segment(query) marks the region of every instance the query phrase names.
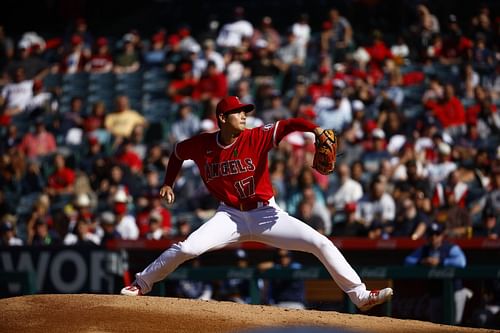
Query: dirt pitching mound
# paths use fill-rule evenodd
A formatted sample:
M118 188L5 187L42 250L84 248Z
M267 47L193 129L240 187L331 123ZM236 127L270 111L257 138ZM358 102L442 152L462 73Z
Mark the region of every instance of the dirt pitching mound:
M351 330L358 332L420 332L424 333L439 332L495 332L490 330L455 327L411 320L402 320L383 317L344 314L333 312L306 310L291 310L259 305L245 305L227 302L207 301L153 297L127 297L123 296L78 294L79 295L39 295L0 299L0 332L52 332L185 332L207 333L214 332L240 332L246 330L267 327L300 326L310 326Z

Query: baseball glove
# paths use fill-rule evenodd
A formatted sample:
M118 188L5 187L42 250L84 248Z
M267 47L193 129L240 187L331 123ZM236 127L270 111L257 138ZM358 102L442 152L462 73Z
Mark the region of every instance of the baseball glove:
M320 135L316 137L315 146L316 149L313 161L313 168L323 175L327 175L333 172L335 168L336 159L337 155L337 145L338 143L336 134L334 130L330 129L326 129Z

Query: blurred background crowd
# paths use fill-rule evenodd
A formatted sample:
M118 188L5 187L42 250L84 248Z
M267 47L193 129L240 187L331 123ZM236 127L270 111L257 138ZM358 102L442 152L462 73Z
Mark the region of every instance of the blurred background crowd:
M497 240L500 229L500 107L499 48L500 18L490 3L477 4L471 13L435 12L431 2L405 4L410 15L405 30L387 30L380 16L380 28L358 30L341 8L329 7L320 13L304 11L277 26L274 17L263 12L250 18L245 7L234 6L223 21L208 17L204 29L192 29L201 22L177 21L154 30L132 26L119 33L107 35L80 16L70 21L59 34L44 34L43 29L11 35L8 25L0 25L0 232L2 245L105 244L108 239L161 239L185 236L213 214L218 204L206 191L193 164L186 160L175 187L177 202L168 208L157 196L174 143L201 132L217 130L214 107L224 95L237 95L244 103L254 103L257 110L246 119L249 128L291 117L303 117L341 134L340 156L335 174L322 176L310 168L314 147L314 136L292 132L270 155L270 171L277 201L282 208L330 237L363 237L373 239L398 237L421 239L432 221L440 224L449 238L489 237Z

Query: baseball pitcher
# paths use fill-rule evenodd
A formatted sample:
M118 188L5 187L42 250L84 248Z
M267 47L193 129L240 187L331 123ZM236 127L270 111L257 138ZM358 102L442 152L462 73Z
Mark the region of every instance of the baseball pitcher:
M218 249L232 243L254 241L289 250L309 252L316 256L325 266L334 280L360 310L364 311L391 298L393 292L391 288L369 291L358 275L340 252L329 239L301 221L289 215L275 203L268 167L268 151L279 144L284 137L293 131L312 132L316 135L316 154L313 166L321 173L330 173L334 169L337 140L334 130L324 130L311 122L297 118L285 120L252 129L246 129L246 113L254 110L254 105L241 103L236 96L228 96L220 101L215 110L220 131L211 133L203 133L176 144L167 168L164 184L160 190L160 194L170 205L175 199L173 186L184 160L193 160L199 168L201 177L209 191L221 202L214 216L207 221L183 241L173 245L141 272L137 274L133 284L122 289L121 294L131 296L139 296L147 293L151 290L154 283L162 280L182 263L207 251Z

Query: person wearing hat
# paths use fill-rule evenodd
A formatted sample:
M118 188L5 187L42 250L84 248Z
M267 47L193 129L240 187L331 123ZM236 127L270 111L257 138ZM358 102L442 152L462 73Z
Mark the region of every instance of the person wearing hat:
M113 70L116 74L131 73L136 72L141 66L138 52L134 43L135 38L132 33L128 33L123 36L122 41L122 48L120 52L116 56Z
M20 238L16 237L16 233L14 225L12 222L6 219L6 220L0 223L0 246L22 246L23 242Z
M120 234L116 229L116 218L114 213L110 211L105 211L100 214L98 220L99 226L102 230L101 245L105 246L108 241L115 239L120 239L122 238Z
M119 232L123 239L128 239L135 240L139 238L139 230L138 226L136 222L136 218L130 213L128 211L129 196L125 188L120 187L115 193L113 197L113 204L114 202L113 211L115 215L116 230Z
M305 284L303 280L275 279L269 281L269 303L283 308L298 309L305 309ZM262 262L257 266L261 270L266 270L271 268L282 269L288 269L297 270L302 268L302 266L298 261L294 260L293 255L290 250L280 249L274 254L274 261L266 261Z
M136 296L148 293L155 283L162 280L184 262L210 250L221 248L229 244L251 240L285 249L302 251L312 253L324 264L334 280L360 310L365 311L392 298L392 288L369 291L358 275L331 241L326 237L306 224L283 211L276 203L268 168L268 152L279 144L284 137L294 131L311 132L320 137L324 130L315 124L300 118L293 118L251 129L246 129L246 114L255 109L255 105L243 103L235 96L226 96L217 104L216 111L219 131L199 134L176 144L170 157L163 185L160 190L160 196L165 199L167 204L172 204L175 200L174 184L184 160L193 160L208 191L219 200L220 204L215 214L183 241L175 244L165 251L143 271L136 274L136 279L133 284L123 288L121 294L129 296Z
M413 266L420 265L430 267L445 267L464 268L467 263L465 255L461 248L457 245L449 242L445 240L446 229L444 224L436 222L431 222L427 228L427 243L418 248L405 258L405 265ZM464 288L461 280L455 278L454 282L455 298L455 320L457 324L460 323L466 299L472 297L472 293L469 289ZM441 281L432 281L429 285L429 291L431 296L441 295L442 284ZM442 305L436 307L432 306L431 316L438 316L435 318L430 319L436 321L442 318L441 312L443 307Z
M95 49L89 60L85 65L85 71L92 73L108 73L112 71L114 64L113 59L109 45L108 39L104 37L99 37L96 42Z

